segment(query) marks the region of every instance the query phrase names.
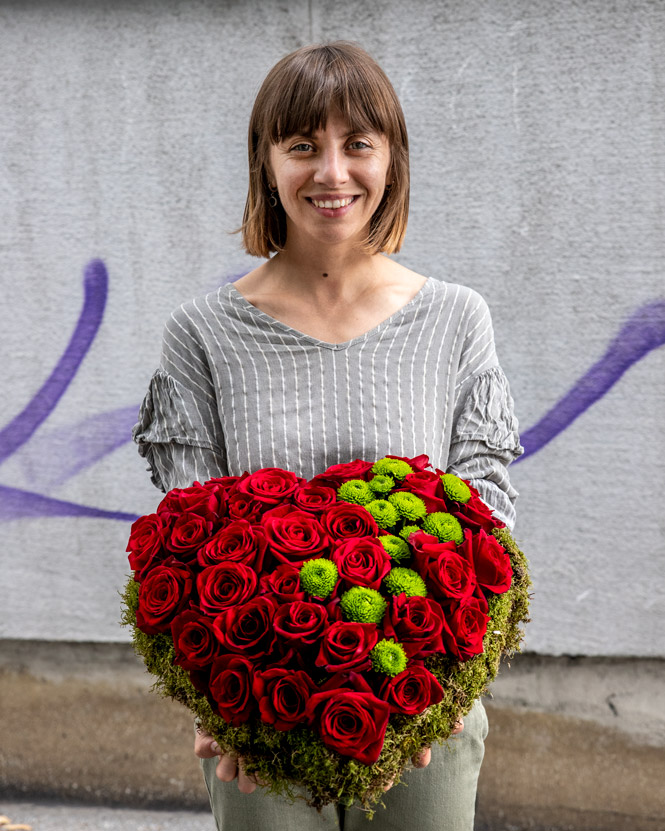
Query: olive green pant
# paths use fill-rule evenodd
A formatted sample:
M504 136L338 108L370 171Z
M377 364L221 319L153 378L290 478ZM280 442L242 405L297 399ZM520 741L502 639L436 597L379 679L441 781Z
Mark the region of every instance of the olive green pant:
M486 713L479 700L464 720L464 730L443 744L432 747L432 761L426 768L411 770L405 773L400 784L389 790L383 797L384 808L379 804L371 822L359 808L344 808L327 805L320 813L299 800L292 804L283 798L268 795L260 788L248 795L238 792L237 781L221 783L215 775L216 759L201 760L212 809L219 831L401 831L412 827L422 831L473 831L477 780L484 753L484 742L488 729Z

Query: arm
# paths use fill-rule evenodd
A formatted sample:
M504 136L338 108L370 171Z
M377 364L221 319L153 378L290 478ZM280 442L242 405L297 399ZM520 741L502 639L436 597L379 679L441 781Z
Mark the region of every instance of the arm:
M482 498L511 529L514 524L517 492L510 482L507 471L507 466L524 451L519 442L518 426L508 380L499 366L495 351L493 330L489 311L486 304L479 295L475 295L476 303L466 322L466 334L459 366L454 415L447 469L469 482L478 489Z

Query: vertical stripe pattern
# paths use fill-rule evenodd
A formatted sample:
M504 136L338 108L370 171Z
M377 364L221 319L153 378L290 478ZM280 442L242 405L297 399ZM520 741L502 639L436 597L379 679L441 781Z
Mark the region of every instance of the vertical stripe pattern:
M485 302L474 290L429 278L412 300L372 330L343 344L326 343L292 328L251 305L231 283L178 309L165 325L161 366L153 377L133 435L142 455L147 457L155 484L165 490L218 475L238 475L265 467L284 467L308 479L331 465L360 458L378 458L388 453L410 457L426 452L434 467L453 470L471 480L503 519L512 525L515 495L505 468L521 451L508 383L497 363L491 319Z

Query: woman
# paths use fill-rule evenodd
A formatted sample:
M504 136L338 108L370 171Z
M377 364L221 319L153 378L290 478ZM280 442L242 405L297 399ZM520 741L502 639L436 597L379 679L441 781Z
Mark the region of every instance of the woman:
M166 325L161 366L154 375L134 433L141 454L148 459L155 484L165 490L222 475L237 475L264 467L282 467L309 479L330 465L363 458L426 453L435 467L451 470L474 484L500 517L512 526L516 493L506 476L506 466L521 452L508 384L496 360L490 316L483 300L474 291L417 274L385 256L399 250L406 230L409 185L408 142L402 110L391 84L376 63L357 45L340 42L302 48L282 59L268 75L256 99L249 126L249 191L242 230L246 252L268 260L244 277L178 309ZM488 722L478 701L447 746L424 752L402 784L386 792L387 811L378 811L371 827L377 831L414 825L420 830L471 831L473 824L476 784ZM329 807L322 812L265 795L243 772L241 762L223 754L210 736L198 731L194 751L200 756L218 829L370 829L362 811Z

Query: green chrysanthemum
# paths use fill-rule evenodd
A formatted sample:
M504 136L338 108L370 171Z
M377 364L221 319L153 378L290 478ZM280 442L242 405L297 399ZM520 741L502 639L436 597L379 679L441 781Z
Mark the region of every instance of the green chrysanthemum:
M407 492L400 492L389 495L388 501L395 507L402 518L410 522L414 522L423 519L426 515L427 511L424 501L415 495Z
M365 623L381 623L387 606L387 602L378 591L366 587L354 586L342 595L340 603L342 611L346 619L350 621Z
M400 562L405 560L410 557L411 552L406 540L398 536L392 535L384 535L377 538L393 561Z
M417 525L405 525L399 532L399 536L401 537L408 543L409 536L413 533L424 529Z
M467 503L471 497L471 492L467 484L461 479L453 474L446 473L440 476L446 495L452 500L462 504Z
M407 656L402 646L392 640L385 639L378 642L372 650L370 654L372 668L376 671L387 675L393 677L406 669L407 663Z
M363 505L370 502L374 499L374 494L366 481L358 479L353 479L343 483L337 490L338 499L345 502Z
M419 596L424 597L427 595L427 589L424 581L420 575L412 569L401 567L397 567L392 569L384 579L384 584L387 591L393 595L398 595L403 592L409 597Z
M409 464L401 460L385 457L375 462L370 472L377 474L387 474L398 480L403 480L409 474L414 472Z
M371 490L376 494L385 494L390 492L395 486L395 481L393 477L387 474L378 474L369 480L368 484Z
M363 506L372 516L380 528L386 529L390 529L398 522L399 516L397 510L388 500L382 499L376 499L371 502Z
M460 545L464 540L462 528L458 520L451 514L443 512L434 512L428 515L423 522L423 530L427 533L434 535L442 542L452 541Z
M303 590L314 597L325 598L333 591L338 579L338 570L334 562L324 558L319 558L306 561L302 566L300 572L300 584Z

